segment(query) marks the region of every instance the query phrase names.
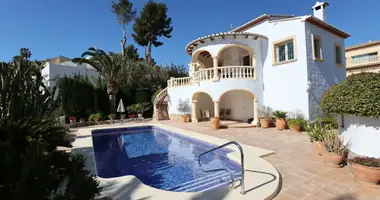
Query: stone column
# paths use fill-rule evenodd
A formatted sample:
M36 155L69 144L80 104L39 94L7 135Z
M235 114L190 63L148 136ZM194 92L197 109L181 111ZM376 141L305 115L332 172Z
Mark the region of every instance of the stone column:
M259 119L258 112L258 101L256 97L255 96L253 103L253 109L254 117L253 124L256 125L257 125L258 119L259 121L258 117Z
M217 118L221 117L219 115L219 101L214 101L214 117L219 117Z
M192 116L191 114L192 118L192 123L196 123L198 122L197 115L197 100L193 100L192 103Z
M214 75L213 77L213 81L217 81L219 80L218 67L218 57L213 57L213 71Z

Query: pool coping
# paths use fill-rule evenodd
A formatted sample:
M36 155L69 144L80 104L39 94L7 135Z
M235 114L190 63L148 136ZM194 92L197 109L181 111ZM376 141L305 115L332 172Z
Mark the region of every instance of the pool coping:
M148 197L154 199L158 198L173 199L194 199L194 197L201 197L207 199L221 199L220 194L224 194L223 199L271 199L276 196L280 187L280 176L277 170L268 162L261 158L268 156L273 155L273 151L242 144L241 143L245 156L245 165L246 171L257 172L256 175L248 174L254 178L250 178L246 175L245 185L261 183L255 187L252 191L246 193L246 195L239 195L240 187L235 189L224 188L203 192L189 192L183 193L167 191L154 188L144 184L134 176L130 175L116 178L103 178L97 177L101 186L107 188L110 184L112 189L106 189L101 192L101 197L109 196L113 199L121 198L125 191L134 186L131 183L137 184L136 188L130 192L128 199L139 199ZM78 129L77 135L79 136L73 143L73 152L76 153L75 149L87 147L91 152L88 159L95 164L95 159L93 154L92 131L106 129L115 129L122 128L151 126L170 131L180 135L186 137L217 146L230 142L227 140L210 136L195 132L157 123L145 123L143 124L117 124L108 126L96 127L96 126ZM234 146L228 146L226 148L235 151L227 154L227 157L240 164L240 154ZM263 174L270 175L274 178L268 182L267 178ZM96 165L93 163L92 171L96 173ZM86 165L90 170L91 166ZM258 173L263 173L259 175Z

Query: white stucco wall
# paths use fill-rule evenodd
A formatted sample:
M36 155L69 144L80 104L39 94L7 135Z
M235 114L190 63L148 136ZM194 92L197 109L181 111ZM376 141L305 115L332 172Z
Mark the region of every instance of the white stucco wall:
M204 111L208 110L210 112L210 116L214 116L214 104L213 100L208 94L204 93L199 93L197 105L197 109L199 109L196 111L197 115L197 119L200 119L200 114L199 110L200 108L203 112ZM191 98L190 101L191 103Z
M354 153L363 156L375 157L380 158L380 147L379 143L380 139L380 119L354 116L350 115L344 115L343 127L341 127L342 123L342 119L339 119L339 131L345 143L349 142L350 144L349 150Z
M188 98L191 102L194 94L198 92L204 92L210 95L213 101L220 101L220 97L227 91L239 90L243 89L249 91L254 94L258 101L259 106L263 104L259 103L262 102L263 94L262 96L261 84L258 80L230 79L225 80L220 80L219 82L207 81L203 81L198 84L188 85L189 86L172 87L168 88L168 108L169 114L181 114L177 109L179 99L184 100ZM232 113L237 112L236 110L233 110ZM251 111L253 112L253 107Z
M301 110L305 116L309 116L308 105L308 95L306 90L307 86L307 70L305 36L305 23L300 19L277 22L269 22L267 21L249 29L245 32L259 33L268 37L268 42L263 44L261 50L263 65L263 70L262 74L263 78L263 84L264 104L276 109L288 111L293 111L297 109ZM273 66L272 61L272 43L292 36L296 36L296 57L297 61L289 63Z
M225 109L231 109L230 119L247 121L249 118L253 118L254 117L253 108L253 104L254 98L250 94L245 91L232 91L226 93L221 97L220 102L220 109L224 108Z
M63 65L47 63L46 64L43 70L42 69L42 74L45 78L47 86L52 87L50 88L54 87L55 82L54 81L55 78L60 77L67 76L71 76L75 74L87 75L90 80L95 79L98 77L98 73L95 69L91 68L88 67L90 66L84 65L78 66L74 65L68 66L70 65Z
M324 92L330 87L346 79L346 72L345 63L344 48L345 46L344 39L322 29L313 25L306 23L306 40L307 65L308 71L307 73L308 81L310 81L310 89L308 94L309 114L309 119L314 120L317 116L321 114L320 105L320 100ZM316 61L313 59L312 42L312 33L319 37L321 41L322 55L323 61ZM337 66L335 58L335 44L340 45L342 52L341 51L343 66Z

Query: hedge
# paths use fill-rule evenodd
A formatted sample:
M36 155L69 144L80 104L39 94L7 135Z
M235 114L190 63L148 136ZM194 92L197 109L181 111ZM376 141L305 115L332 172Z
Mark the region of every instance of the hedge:
M380 118L380 73L360 73L362 74L357 74L347 77L347 80L340 83L331 87L326 91L322 97L320 105L322 109L325 113L340 114L347 114L359 116Z

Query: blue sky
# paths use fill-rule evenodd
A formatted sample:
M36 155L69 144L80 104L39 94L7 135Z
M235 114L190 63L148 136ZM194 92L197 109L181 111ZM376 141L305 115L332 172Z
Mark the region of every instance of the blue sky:
M21 47L28 47L32 52L32 59L43 59L63 55L71 58L80 56L87 48L97 44L102 50L120 52L120 41L122 33L115 16L110 10L111 0L0 0L0 61L7 61L17 54ZM245 0L160 0L166 3L169 9L167 14L172 17L174 29L171 39L162 39L165 45L153 49L153 57L159 64L182 64L187 66L190 58L185 51L186 44L197 38L213 33L228 31L231 24L236 27L262 14L283 14L306 15L311 14L311 7L317 2L313 0L267 0L263 1ZM380 26L375 26L374 19L380 19L380 12L378 12L380 1L376 0L366 0L364 4L358 1L330 0L330 6L327 11L327 22L351 34L350 38L346 40L346 46L380 39ZM140 11L147 0L131 0L135 7ZM132 23L128 30L129 37L127 43L135 44L131 37ZM143 48L139 47L140 55L143 55Z

